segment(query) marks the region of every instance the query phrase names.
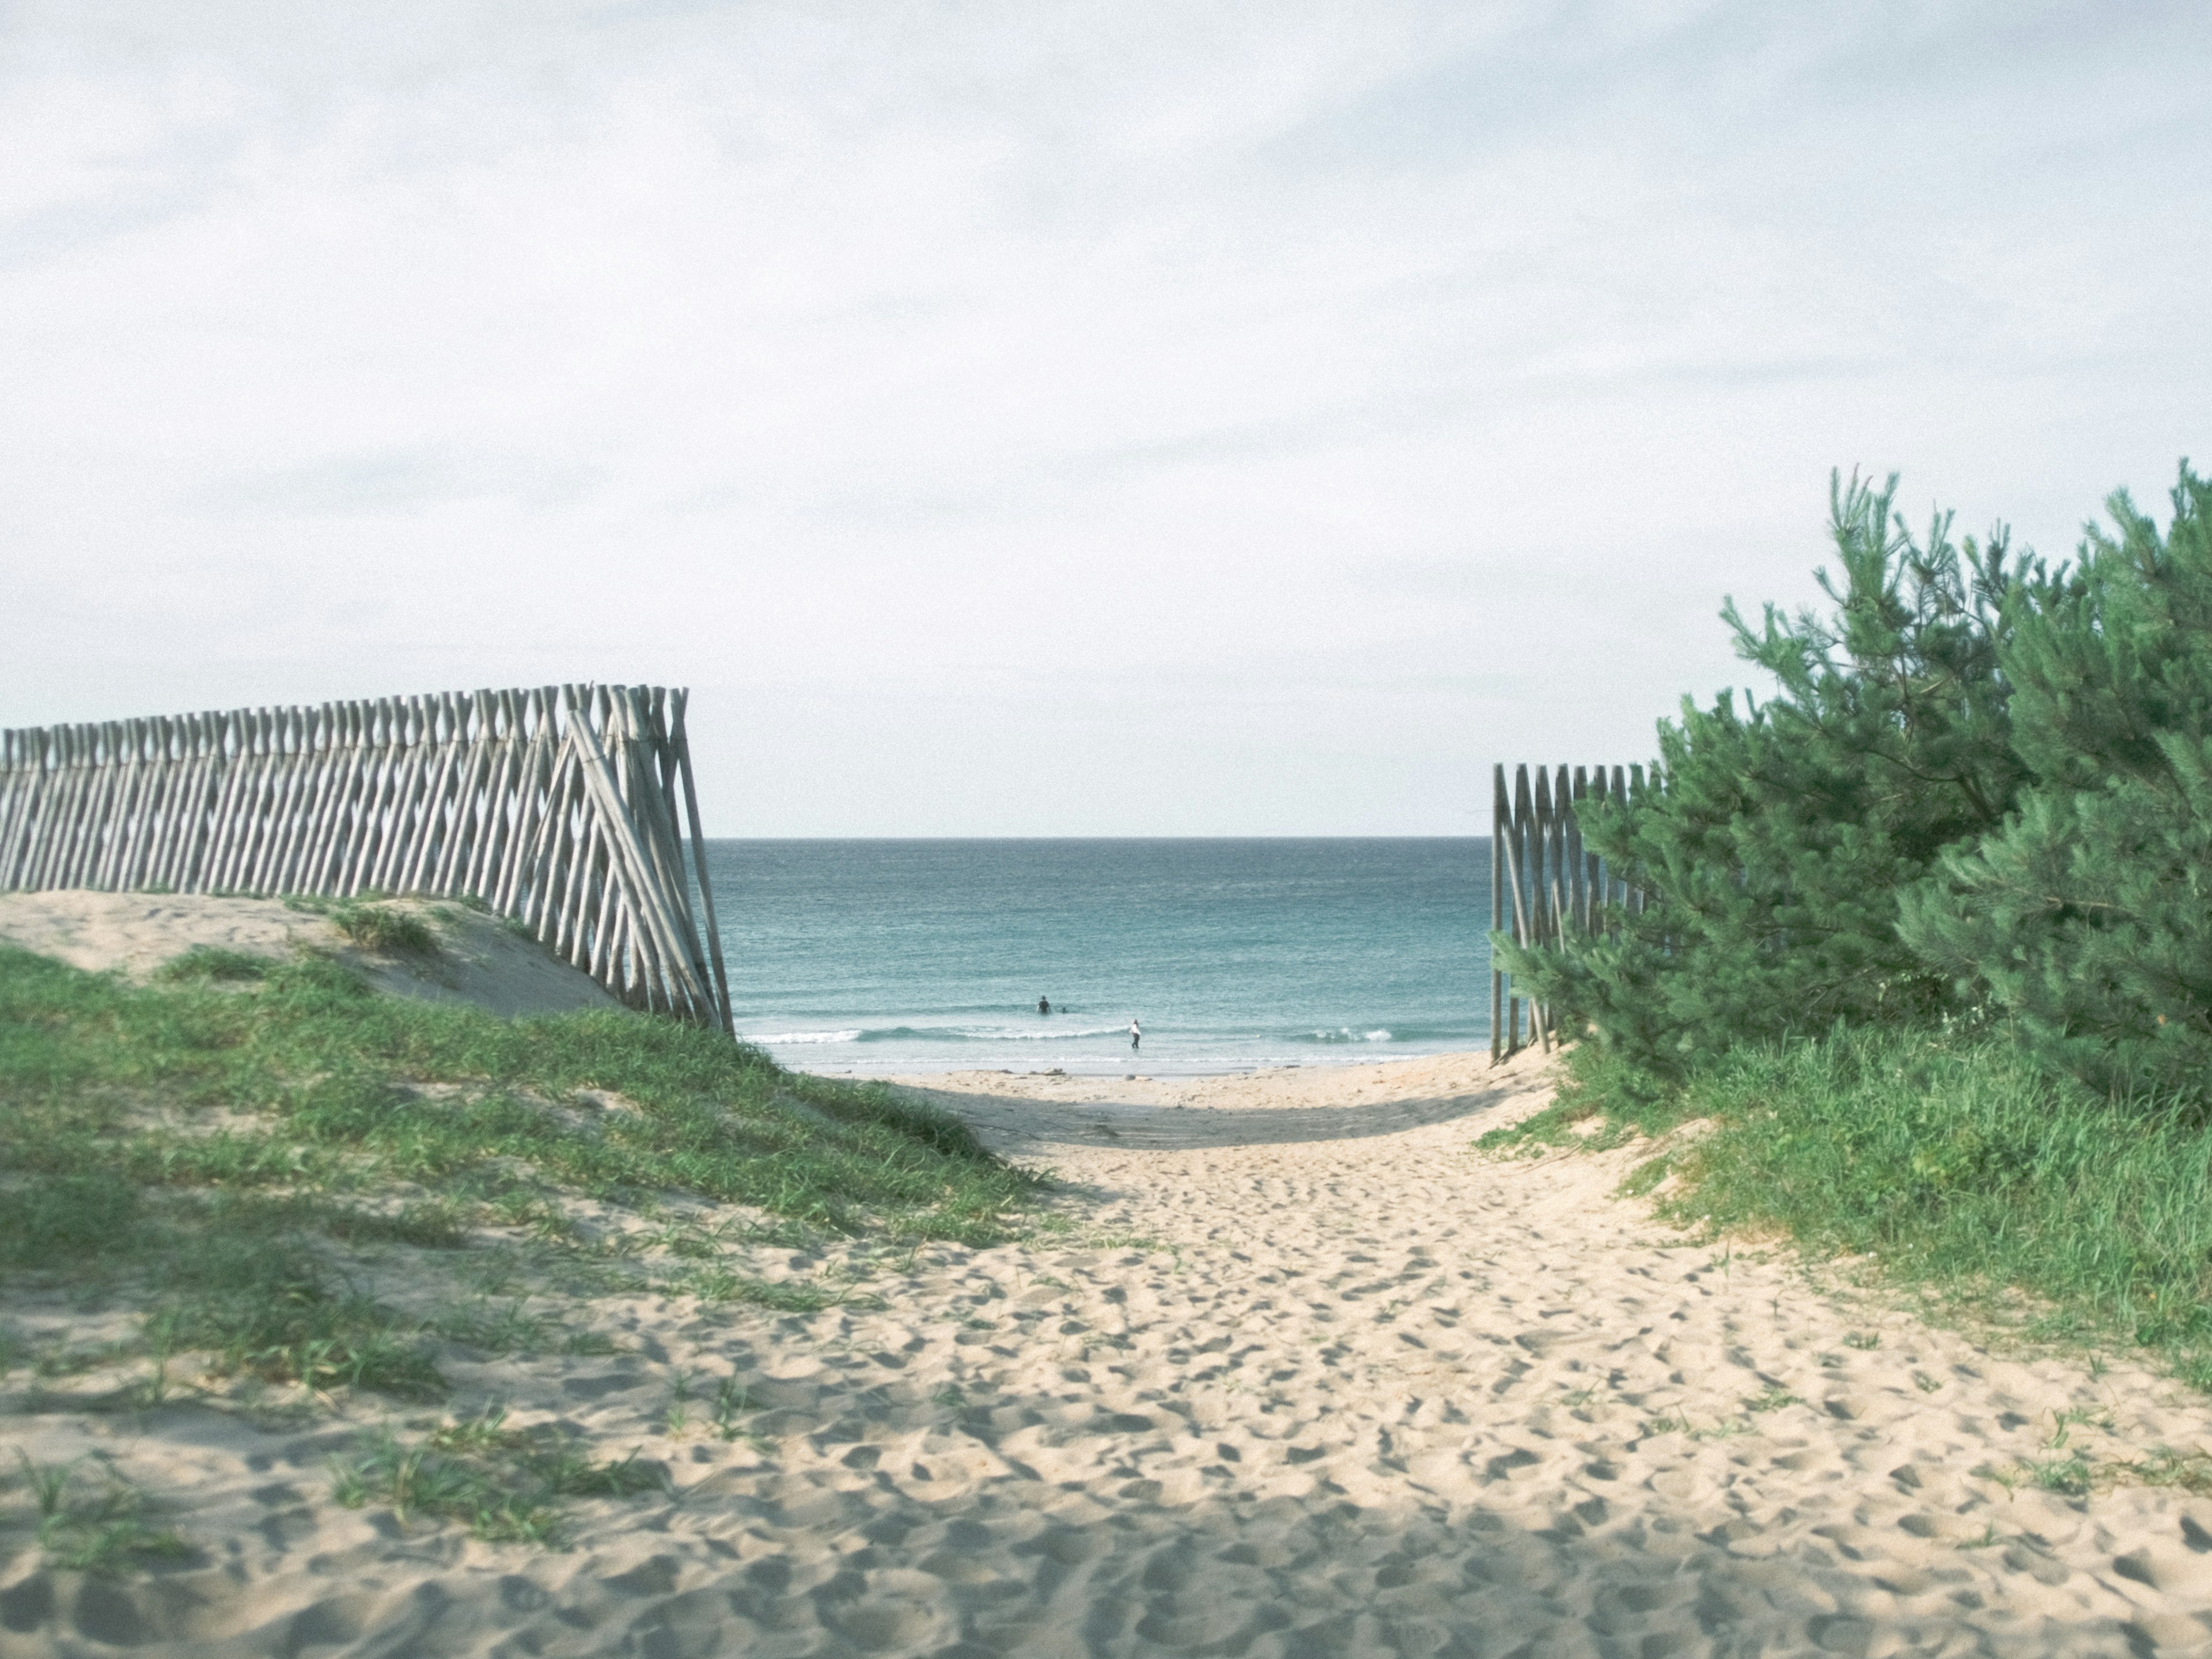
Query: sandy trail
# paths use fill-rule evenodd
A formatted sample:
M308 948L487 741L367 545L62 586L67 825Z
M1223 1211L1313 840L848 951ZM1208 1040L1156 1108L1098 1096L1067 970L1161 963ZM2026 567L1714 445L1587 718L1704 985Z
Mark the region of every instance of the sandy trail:
M1058 1169L1050 1230L1018 1246L773 1257L781 1273L853 1273L872 1298L805 1317L646 1299L599 1315L629 1350L612 1358L448 1361L462 1411L489 1400L666 1463L676 1493L581 1505L571 1553L538 1553L332 1504L323 1466L346 1431L268 1432L204 1407L106 1418L46 1408L0 1418L0 1438L45 1459L93 1448L167 1502L201 1552L172 1571L106 1585L17 1558L0 1569L0 1652L443 1655L1218 1655L2139 1654L2212 1652L2212 1498L2135 1484L2069 1498L2021 1480L2028 1464L2085 1450L2098 1464L2212 1449L2212 1405L2142 1370L1992 1357L1967 1340L1819 1291L1796 1267L1692 1245L1613 1194L1626 1153L1498 1164L1470 1155L1471 1137L1545 1098L1538 1066L1446 1060L1179 1082L966 1075L917 1081L1012 1155ZM710 1432L699 1404L728 1378L756 1405L734 1440Z

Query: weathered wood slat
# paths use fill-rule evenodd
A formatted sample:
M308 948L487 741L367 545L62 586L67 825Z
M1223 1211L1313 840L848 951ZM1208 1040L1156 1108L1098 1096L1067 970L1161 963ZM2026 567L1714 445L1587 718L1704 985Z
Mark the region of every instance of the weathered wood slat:
M0 732L0 890L237 890L343 896L377 891L472 897L515 919L631 1006L732 1030L726 975L706 871L682 690L583 684L253 709ZM686 826L701 896L694 902L684 846Z
M610 878L624 884L633 927L669 997L690 1005L713 1002L692 968L693 961L703 962L703 952L682 948L670 892L655 869L674 865L674 857L659 860L646 849L653 830L649 819L642 824L632 816L639 804L623 799L613 761L599 741L598 717L572 720L568 732L582 748L586 788L595 796L611 858ZM610 735L620 748L630 747L624 715L634 718L637 711L622 708L625 698L611 692L605 698Z
M720 1020L726 1029L732 1028L732 1012L726 968L716 923L713 892L704 860L702 835L691 765L685 720L689 688L678 688L671 698L670 743L676 758L684 801L686 807L695 866L705 920L705 929L714 981Z
M1581 814L1607 803L1625 804L1643 793L1645 784L1643 767L1537 767L1532 788L1528 766L1517 766L1510 796L1503 763L1493 769L1491 930L1516 944L1561 947L1570 934L1615 925L1620 915L1640 913L1644 898L1586 845ZM1493 962L1491 980L1492 1055L1499 1061L1522 1048L1522 1016L1526 1004L1528 1040L1549 1048L1555 1027L1552 1009L1516 991L1510 974Z

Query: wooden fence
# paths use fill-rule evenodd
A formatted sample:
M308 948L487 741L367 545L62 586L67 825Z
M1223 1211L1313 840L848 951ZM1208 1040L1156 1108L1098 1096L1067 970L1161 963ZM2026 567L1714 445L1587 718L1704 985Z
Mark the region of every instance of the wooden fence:
M139 719L0 732L0 888L349 896L378 892L473 898L512 919L629 1006L732 1030L726 975L705 866L682 689L576 684ZM684 865L687 830L697 898Z
M1520 945L1561 945L1569 932L1587 932L1602 921L1602 908L1609 903L1639 908L1643 896L1620 879L1583 844L1576 811L1581 803L1631 798L1646 787L1643 766L1536 768L1532 791L1529 767L1518 765L1510 797L1503 763L1495 766L1492 854L1492 930ZM1493 962L1491 988L1492 1054L1495 1062L1522 1048L1522 1007L1527 1003L1528 1040L1549 1047L1554 1031L1550 1011L1534 1000L1515 995L1509 972Z

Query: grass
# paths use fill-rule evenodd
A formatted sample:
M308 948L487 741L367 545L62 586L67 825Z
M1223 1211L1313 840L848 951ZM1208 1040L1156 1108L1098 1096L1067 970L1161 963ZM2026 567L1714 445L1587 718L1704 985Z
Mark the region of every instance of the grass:
M2161 1447L2141 1460L2106 1459L2100 1462L2079 1449L2060 1458L2019 1460L2008 1467L1982 1466L1972 1472L2010 1491L2027 1485L2067 1498L2082 1498L2096 1492L2124 1486L2170 1488L2200 1496L2212 1495L2212 1457ZM1961 1547L1977 1547L1995 1540L1990 1535Z
M327 960L254 961L258 978L239 979L221 953L201 953L145 988L0 947L0 1290L48 1289L143 1312L143 1352L211 1355L215 1371L322 1390L350 1386L416 1397L437 1393L436 1329L357 1290L362 1252L398 1249L489 1261L485 1229L521 1229L536 1257L570 1261L585 1279L629 1248L673 1255L668 1290L805 1313L837 1299L811 1285L759 1281L719 1260L725 1246L843 1234L990 1243L1004 1237L1037 1182L987 1154L960 1122L904 1103L884 1088L786 1073L760 1053L711 1031L610 1010L508 1022L471 1008L383 998ZM485 1314L445 1318L495 1342L550 1340L527 1320ZM708 1226L696 1218L726 1204L770 1213L769 1224ZM612 1208L612 1225L595 1237L562 1207L580 1198ZM589 1103L609 1091L635 1109L601 1111Z
M718 1436L725 1441L733 1440L744 1431L739 1420L745 1415L760 1408L744 1386L732 1377L723 1379L718 1385L714 1404L713 1421Z
M368 1437L359 1453L332 1464L332 1496L343 1507L359 1508L373 1504L388 1508L402 1526L415 1518L459 1522L486 1541L532 1543L557 1548L563 1541L561 1501L579 1497L616 1497L668 1489L667 1473L659 1466L628 1459L614 1463L595 1462L556 1429L511 1430L504 1426L504 1408L494 1408L476 1418L447 1422L410 1446L387 1428Z
M161 965L155 977L170 982L198 981L236 983L254 982L265 979L275 964L268 957L199 944Z
M189 1549L175 1532L155 1527L146 1520L144 1496L110 1468L87 1455L52 1467L36 1463L18 1448L14 1449L21 1483L37 1513L37 1542L52 1565L69 1570L108 1574L152 1559L180 1557Z
M2063 1458L2046 1460L2027 1460L2025 1465L2035 1486L2064 1496L2078 1497L2087 1495L2093 1488L2094 1471L2086 1455L2077 1452Z
M1954 1311L2006 1324L2031 1340L2136 1346L2194 1386L2212 1389L2212 1124L2154 1100L2112 1101L2035 1070L2001 1032L1972 1038L1929 1033L1862 1032L1739 1053L1678 1088L1657 1089L1587 1044L1574 1051L1561 1100L1520 1127L1482 1137L1483 1150L1508 1156L1565 1144L1617 1144L1632 1133L1658 1136L1691 1120L1710 1121L1709 1133L1661 1150L1626 1184L1648 1190L1662 1174L1676 1177L1659 1206L1670 1220L1708 1231L1784 1231L1813 1255L1865 1258L1893 1283L1928 1291Z
M421 917L387 903L343 902L333 904L326 914L330 921L343 935L364 949L387 954L429 958L441 954L436 933Z
M787 1313L811 1314L849 1301L848 1296L832 1292L810 1282L766 1281L719 1266L707 1267L690 1266L659 1282L658 1287L666 1293L693 1296L709 1304L740 1303Z

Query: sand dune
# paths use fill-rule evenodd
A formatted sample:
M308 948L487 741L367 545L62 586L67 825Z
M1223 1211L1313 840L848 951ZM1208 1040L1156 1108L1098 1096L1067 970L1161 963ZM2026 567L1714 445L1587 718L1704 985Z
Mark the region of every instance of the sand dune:
M279 899L190 895L156 895L70 890L0 893L0 940L94 973L115 970L139 979L198 945L279 959L304 950L325 955L353 968L384 993L431 1001L469 1003L507 1017L621 1006L588 975L555 957L533 940L514 934L497 918L454 904L413 900L391 901L394 907L428 921L440 939L441 953L430 962L362 951L322 915L289 907Z
M0 1499L0 1653L848 1655L1224 1655L2132 1654L2212 1652L2212 1498L2134 1484L2068 1498L2022 1479L2030 1463L2085 1450L2096 1468L2212 1448L2212 1404L2136 1369L2005 1357L1820 1287L1796 1266L1688 1243L1613 1193L1626 1153L1500 1164L1470 1156L1471 1137L1545 1098L1539 1064L1451 1059L1171 1083L971 1075L915 1080L1012 1154L1061 1173L1046 1230L1019 1246L756 1253L757 1271L852 1279L845 1305L805 1317L665 1300L568 1304L625 1346L611 1358L447 1358L462 1413L503 1399L516 1423L550 1421L666 1466L673 1492L579 1504L571 1552L538 1552L333 1504L325 1463L365 1423L425 1424L433 1414L346 1400L334 1421L259 1429L230 1406L95 1415L27 1398L18 1370L0 1437L43 1463L88 1450L143 1486L197 1551L173 1567L105 1583L41 1564L20 1486ZM723 1439L704 1403L726 1379L749 1404Z

